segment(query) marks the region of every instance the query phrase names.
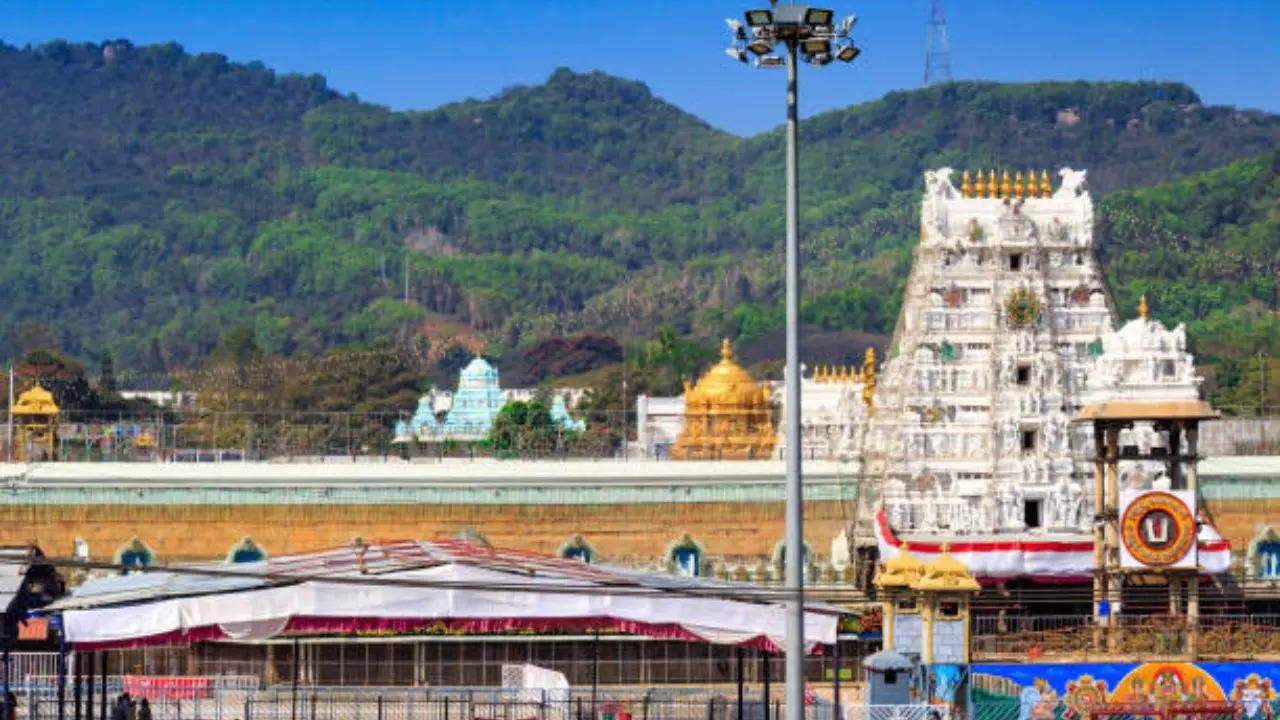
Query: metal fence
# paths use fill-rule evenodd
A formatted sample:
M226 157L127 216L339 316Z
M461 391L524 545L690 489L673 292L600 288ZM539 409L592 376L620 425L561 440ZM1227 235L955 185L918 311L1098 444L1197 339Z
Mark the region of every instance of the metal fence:
M1094 619L1091 615L1002 616L977 616L973 618L971 631L972 653L975 658L1016 655L1046 655L1078 653L1092 646ZM1211 614L1199 616L1196 625L1198 654L1208 657L1251 657L1263 654L1280 653L1280 614ZM1112 636L1117 652L1151 656L1180 654L1186 651L1190 627L1185 616L1158 614L1115 615L1103 630Z
M388 688L384 690L366 689L309 689L270 691L246 702L244 720L700 720L781 720L783 710L781 700L774 699L766 705L761 695L753 693L745 697L740 710L735 693L700 690L650 689L601 689L594 693L584 687L563 691ZM806 703L805 720L836 720L833 706L825 701Z

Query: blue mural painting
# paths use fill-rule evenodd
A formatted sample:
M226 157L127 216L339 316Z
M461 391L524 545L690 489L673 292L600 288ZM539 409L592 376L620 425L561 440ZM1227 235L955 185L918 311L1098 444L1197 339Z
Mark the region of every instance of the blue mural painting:
M1231 702L1240 707L1240 720L1271 720L1280 716L1280 703L1275 686L1280 677L1280 662L1231 663L1227 662L1152 662L1146 663L1020 664L976 664L971 666L972 689L975 702L1017 704L1019 720L1080 720L1089 716L1089 708L1100 703L1144 703Z

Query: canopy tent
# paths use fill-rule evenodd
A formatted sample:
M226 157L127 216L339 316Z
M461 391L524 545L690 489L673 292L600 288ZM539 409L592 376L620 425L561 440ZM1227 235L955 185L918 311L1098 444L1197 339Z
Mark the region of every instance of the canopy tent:
M779 591L747 585L611 568L543 555L490 548L467 541L404 541L377 545L360 545L242 565L196 566L88 581L48 609L61 611L68 641L78 650L184 643L208 640L250 640L286 635L338 634L363 631L418 632L443 629L482 633L513 631L600 630L781 651L786 626L785 607L772 601ZM807 606L804 631L811 646L835 643L838 609L827 606Z

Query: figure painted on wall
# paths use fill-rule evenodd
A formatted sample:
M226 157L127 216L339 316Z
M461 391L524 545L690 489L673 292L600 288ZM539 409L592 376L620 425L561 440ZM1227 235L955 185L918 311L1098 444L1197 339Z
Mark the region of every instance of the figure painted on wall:
M1273 704L1275 704L1276 696L1269 678L1263 679L1257 674L1251 674L1246 678L1237 680L1231 695L1231 700L1241 707L1240 716L1241 720L1271 720L1274 716Z
M1138 664L1126 663L1009 665L1001 664L976 664L971 667L971 683L975 693L981 693L990 702L1017 704L1019 720L1049 720L1060 707L1062 720L1084 720L1091 716L1091 709L1101 703L1145 704L1164 706L1198 703L1230 702L1236 706L1239 720L1276 720L1280 715L1280 702L1271 679L1280 676L1280 662L1155 662Z

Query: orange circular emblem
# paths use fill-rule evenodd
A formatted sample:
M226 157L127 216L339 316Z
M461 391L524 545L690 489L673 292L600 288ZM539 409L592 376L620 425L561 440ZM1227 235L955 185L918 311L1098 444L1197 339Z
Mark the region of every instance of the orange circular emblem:
M1150 566L1168 566L1176 563L1184 558L1195 541L1196 522L1187 506L1181 499L1169 493L1156 491L1147 493L1132 501L1125 510L1120 522L1122 539L1130 555L1140 563Z

